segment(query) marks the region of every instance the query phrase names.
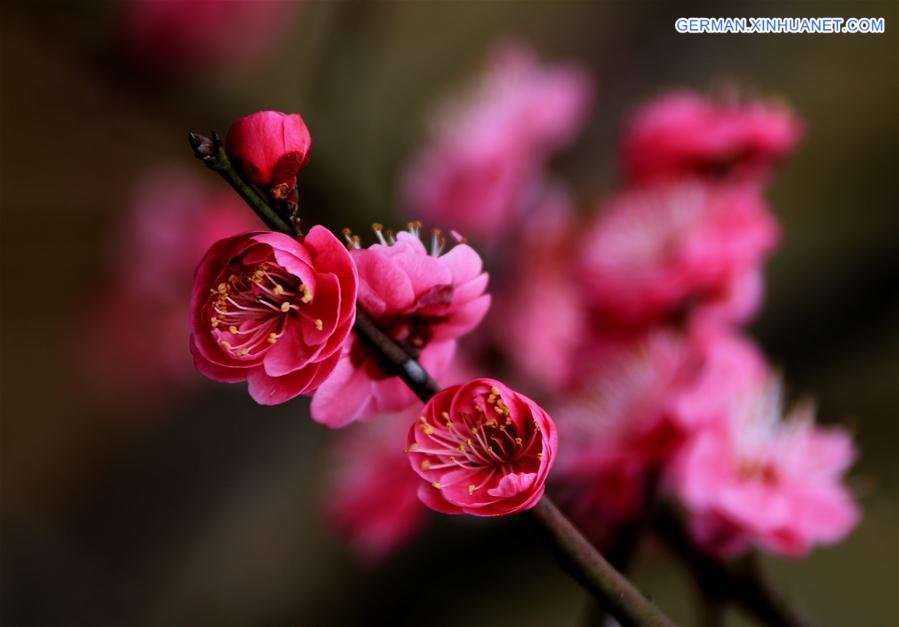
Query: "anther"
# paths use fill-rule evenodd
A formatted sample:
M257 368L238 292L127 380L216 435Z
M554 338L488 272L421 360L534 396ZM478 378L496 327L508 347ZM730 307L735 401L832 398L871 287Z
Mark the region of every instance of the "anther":
M230 325L228 328L229 332L232 334L236 335L238 332L238 328L234 325Z
M437 483L436 481L431 484L433 488L438 489L438 490L442 488L442 486L438 481Z
M315 326L318 331L322 331L323 329L323 321L320 319L316 319L314 322Z
M280 310L285 313L289 311L291 306L289 302L285 301L281 303Z
M281 284L277 284L273 289L274 294L279 296L283 295L285 290Z

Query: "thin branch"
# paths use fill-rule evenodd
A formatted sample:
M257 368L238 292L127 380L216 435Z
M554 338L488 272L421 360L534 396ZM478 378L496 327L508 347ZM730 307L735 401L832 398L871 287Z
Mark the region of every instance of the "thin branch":
M239 194L270 229L290 235L296 235L294 228L277 213L266 201L237 171L231 163L225 151L220 138L217 133L213 132L211 137L204 136L193 132L189 132L189 141L195 156L204 163L207 167L216 172Z
M623 627L638 626L671 627L675 624L632 585L629 580L615 569L572 524L548 497L544 496L529 513L548 533L554 546L577 571L577 579L592 593L607 612L616 618Z
M380 330L368 316L361 307L357 305L355 329L359 334L403 380L407 385L422 401L426 402L440 390L439 385L418 362L398 344Z

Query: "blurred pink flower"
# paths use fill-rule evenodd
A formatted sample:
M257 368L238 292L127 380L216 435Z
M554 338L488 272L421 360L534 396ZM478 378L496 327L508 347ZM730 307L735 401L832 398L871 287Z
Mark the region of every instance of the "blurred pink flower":
M418 493L422 502L440 513L486 516L501 516L532 508L543 495L545 481L553 462L557 446L557 435L552 419L535 402L492 379L478 378L464 384L445 388L427 403L417 423L410 428L407 440L409 461L422 480Z
M314 226L307 235L295 238L276 232L248 233L221 240L211 247L197 269L191 302L191 348L198 371L214 380L228 382L247 381L250 395L258 403L268 405L282 403L300 394L313 392L335 368L355 320L357 285L356 269L344 245L325 227Z
M420 350L420 363L431 375L438 379L446 370L456 348L456 340L477 327L490 306L490 296L484 293L489 276L482 272L482 261L476 252L466 244L458 244L444 254L436 233L429 253L418 237L419 226L410 225L411 232L402 231L390 242L377 230L384 243L350 251L359 275L358 303L381 330L414 352ZM313 399L311 408L313 419L333 428L339 428L353 421L402 410L415 403L417 399L400 378L387 372L370 348L354 334L346 344L336 370L318 390Z
M399 414L381 417L377 420L340 431L333 463L335 475L327 491L327 515L334 528L350 542L362 558L372 561L379 561L387 557L415 536L422 527L427 510L417 497L417 489L420 482L418 475L411 470L402 446L410 425L414 424L421 411L420 405Z
M725 320L744 321L754 313L761 301L760 270L766 256L780 237L778 225L754 186L705 183L695 180L656 184L619 193L604 205L583 238L580 267L587 295L601 323L636 328L659 320L676 319L688 312L697 311Z
M114 234L110 268L113 274L92 299L79 324L78 341L74 347L79 372L88 373L86 387L99 397L112 399L135 396L161 398L184 388L188 383L199 381L195 374L187 347L189 333L185 323L194 271L205 251L218 239L262 226L257 218L229 188L209 187L173 168L150 171L135 187L132 204L123 212L123 219Z
M537 206L534 214L522 225L514 246L507 251L510 256L506 269L506 282L490 317L495 337L500 338L499 347L516 368L531 382L549 391L557 391L567 386L578 363L576 355L587 337L587 320L581 289L571 271L574 259L571 253L576 224L571 199L562 186L547 188L547 193Z
M128 0L125 6L125 25L127 41L134 57L150 68L172 72L215 70L241 65L248 66L263 58L285 34L299 4L298 0Z
M688 388L678 397L673 415L685 431L691 431L720 419L732 402L733 397L748 389L755 389L765 383L770 377L770 371L764 355L754 341L735 328L699 319L691 325L689 336L700 363L698 375Z
M299 114L287 114L276 111L260 111L238 119L230 126L225 143L227 154L234 164L254 184L267 187L282 184L295 185L294 178L308 160L311 148L311 138L308 128Z
M485 72L466 92L446 103L437 113L426 145L408 168L405 177L405 203L411 213L448 228L459 229L468 235L490 238L522 212L539 191L542 167L551 154L569 142L582 125L592 99L592 82L585 70L573 65L542 65L530 49L520 44L508 43L491 50Z
M680 397L694 384L700 374L701 356L687 337L672 331L657 329L637 338L607 338L595 345L589 357L582 360L580 364L594 364L580 385L580 392L568 395L555 410L560 441L560 450L554 482L567 509L594 531L635 515L640 507L648 474L659 469L673 454L685 435L677 415ZM597 525L590 521L590 517L600 520Z
M719 102L690 91L678 91L663 96L639 108L626 127L622 140L622 159L626 176L630 181L645 182L650 179L732 175L751 178L764 177L776 163L793 151L803 136L804 126L800 119L785 105L773 101Z
M840 480L856 456L849 434L839 429L823 429L814 425L814 410L810 403L799 404L782 420L780 385L768 379L731 397L731 404L720 419L699 430L684 447L672 469L671 478L675 492L686 509L695 538L711 552L725 556L736 556L754 545L787 556L804 556L814 545L833 543L842 540L858 522L860 513L852 497Z

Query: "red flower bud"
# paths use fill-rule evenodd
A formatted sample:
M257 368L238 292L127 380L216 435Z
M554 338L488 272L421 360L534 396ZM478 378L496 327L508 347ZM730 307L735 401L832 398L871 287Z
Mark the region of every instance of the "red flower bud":
M300 114L287 114L275 111L261 111L236 120L229 129L226 139L226 151L229 157L252 183L262 186L272 186L291 181L307 162L311 146L311 136Z

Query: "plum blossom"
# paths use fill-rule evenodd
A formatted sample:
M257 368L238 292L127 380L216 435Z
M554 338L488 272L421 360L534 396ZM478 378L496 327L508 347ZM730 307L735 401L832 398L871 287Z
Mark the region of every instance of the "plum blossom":
M662 96L638 109L625 128L621 143L625 176L631 182L644 183L650 180L703 176L734 176L747 179L759 179L765 176L775 164L787 156L796 148L804 133L804 125L788 107L776 101L717 101L689 91L677 91Z
M595 364L581 383L577 392L567 395L553 411L557 418L560 446L554 486L567 510L596 536L607 526L630 518L640 510L646 479L669 460L686 435L677 415L680 397L699 379L702 357L688 337L673 331L658 329L636 338L606 338L593 347L590 356L580 363Z
M327 517L337 532L346 537L362 558L374 562L383 560L413 538L420 530L425 521L427 510L417 497L417 490L420 479L410 468L402 447L407 431L421 413L421 406L413 406L408 410L340 431L334 456L335 475L327 490Z
M753 546L787 556L802 556L818 544L830 544L842 540L859 521L860 512L850 493L841 481L841 477L854 460L855 453L850 434L838 428L825 429L814 424L814 409L810 402L800 403L782 417L780 384L775 380L769 379L736 395L722 417L699 430L683 448L670 472L673 489L685 508L696 540L709 551L724 556L737 556Z
M440 233L434 232L429 252L419 238L420 224L411 224L408 231L401 231L395 237L376 224L376 232L382 241L367 248L354 248L350 252L358 270L359 284L358 304L378 327L413 354L418 354L420 363L433 376L439 379L447 369L455 351L457 340L475 328L483 318L490 305L490 296L484 293L488 280L479 255L469 246L461 242L444 253ZM403 410L416 402L416 398L400 377L385 369L376 353L354 333L347 343L335 371L314 394L311 408L313 419L333 428L341 427L353 421ZM358 246L358 241L350 237L353 246Z
M268 405L282 403L300 394L313 392L335 368L354 321L357 286L356 270L347 250L329 230L315 225L305 237L294 238L278 232L248 233L221 240L211 247L197 269L191 303L191 348L197 370L211 379L227 382L247 381L250 394L258 403Z
M679 182L665 182L621 192L605 204L585 233L581 247L580 276L593 308L602 323L633 328L677 318L693 311L727 321L745 321L755 312L761 301L761 265L779 238L778 225L754 186L715 184L694 180Z
M529 509L542 498L546 479L555 457L557 442L555 425L549 415L533 401L492 379L478 378L463 384L445 388L427 403L418 421L409 429L406 448L411 466L421 478L418 495L427 506L441 513L456 514L465 513L480 516L502 516Z
M565 64L541 64L530 49L518 43L507 43L491 50L484 74L462 94L445 103L437 112L426 145L415 158L405 174L405 203L413 215L457 229L473 236L489 238L520 214L539 192L542 167L552 153L571 141L583 123L592 98L592 80L582 68Z

